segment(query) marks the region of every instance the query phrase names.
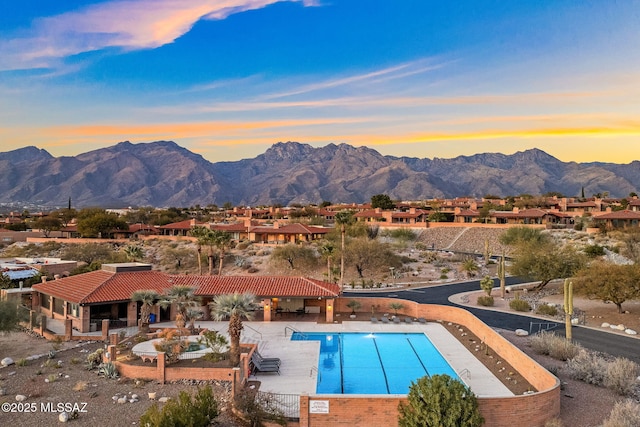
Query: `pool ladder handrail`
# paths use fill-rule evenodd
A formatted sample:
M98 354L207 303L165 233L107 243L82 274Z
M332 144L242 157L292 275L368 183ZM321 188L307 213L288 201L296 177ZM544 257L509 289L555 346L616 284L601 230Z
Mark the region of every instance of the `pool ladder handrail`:
M305 334L293 327L289 325L286 325L284 329L284 334L286 339L287 335L287 330L289 330L293 333L299 333L302 337L306 339L307 337Z
M458 374L458 375L461 379L466 373L467 379L469 379L471 378L471 373L469 369L467 368L463 368Z
M254 332L260 336L260 340L263 340L263 336L262 333L254 328L253 328L245 323L243 323L243 328L248 329L249 329Z
M317 366L312 366L310 370L310 372L309 376L311 377L313 376L313 372L315 371L317 375L317 383L321 383L321 373L318 368Z

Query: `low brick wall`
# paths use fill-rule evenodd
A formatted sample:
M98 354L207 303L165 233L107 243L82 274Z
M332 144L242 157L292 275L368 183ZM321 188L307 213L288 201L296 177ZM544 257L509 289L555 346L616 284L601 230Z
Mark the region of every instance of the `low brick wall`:
M479 398L479 408L485 419L485 426L498 427L510 427L521 424L526 419L526 427L544 427L545 422L560 415L560 381L536 362L466 310L454 307L422 304L394 298L340 298L336 300L337 311L345 312L351 310L345 305L352 299L358 300L362 305L359 312L371 313L373 305L375 313L388 312L389 304L400 302L405 306L398 314L412 317L443 321L462 325L479 337L501 357L515 368L538 392L532 394L491 398ZM360 396L301 396L300 405L300 427L377 425L396 426L398 417L398 404L407 398ZM309 413L310 405L313 400L327 401L329 405L329 413Z

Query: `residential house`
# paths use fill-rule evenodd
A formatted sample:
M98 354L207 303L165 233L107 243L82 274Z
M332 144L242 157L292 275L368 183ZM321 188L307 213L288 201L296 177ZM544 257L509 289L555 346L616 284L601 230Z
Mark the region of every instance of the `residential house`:
M288 312L297 314L314 313L322 315L333 322L333 301L340 294L338 285L304 277L272 276L217 276L173 275L151 270L151 265L139 263L124 263L120 264L105 264L101 270L44 282L33 286L33 308L48 317L61 320L71 319L73 327L81 332L95 331L105 318L121 326L135 326L138 322L141 304L130 300L136 290L153 290L162 295L175 285L192 286L196 295L202 299L202 309L205 319L209 313L207 305L216 295L236 293L253 293L260 302L261 314L264 321L269 321L277 314ZM175 310L171 307L164 309L154 305L153 313L158 322L175 319Z

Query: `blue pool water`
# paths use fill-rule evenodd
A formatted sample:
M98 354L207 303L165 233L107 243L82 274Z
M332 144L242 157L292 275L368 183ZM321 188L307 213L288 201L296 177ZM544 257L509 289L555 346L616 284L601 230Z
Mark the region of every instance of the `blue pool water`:
M426 375L445 374L459 380L455 372L425 334L419 333L309 333L295 332L292 336L291 340L309 340L320 341L320 349L317 387L316 392L320 394L407 394L411 383Z

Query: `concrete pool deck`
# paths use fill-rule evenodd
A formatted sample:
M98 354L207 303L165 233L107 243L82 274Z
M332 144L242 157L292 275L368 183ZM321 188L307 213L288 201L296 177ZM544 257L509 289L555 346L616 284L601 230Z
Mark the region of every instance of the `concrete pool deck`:
M260 390L275 393L316 395L316 382L320 343L316 341L291 341L291 335L294 331L307 332L352 332L375 333L392 332L425 333L463 382L479 397L502 397L513 396L512 392L497 378L439 322L387 324L359 321L349 321L341 323L325 324L310 322L259 322L245 321L241 342L255 344L263 357L277 357L281 359L280 375L273 373L261 373L250 378L261 382ZM199 327L217 331L226 335L228 322L198 321ZM159 328L176 326L172 323L167 322L152 325Z

